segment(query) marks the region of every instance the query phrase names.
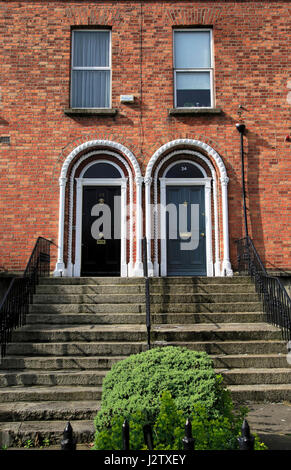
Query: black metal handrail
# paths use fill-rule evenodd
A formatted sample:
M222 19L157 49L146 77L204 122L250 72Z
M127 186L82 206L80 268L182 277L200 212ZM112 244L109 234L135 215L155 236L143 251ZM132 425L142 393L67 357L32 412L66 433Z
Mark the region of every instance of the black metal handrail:
M291 340L291 300L285 288L279 278L268 274L250 237L246 237L236 241L237 245L238 259L238 270L240 274L248 273L254 281L256 289L262 301L266 321L281 328L283 339L287 341Z
M145 236L143 239L143 266L144 270L145 286L145 290L146 312L146 316L147 338L147 348L150 349L151 347L150 337L151 329L151 324L150 303L150 281L148 275L147 249L147 239Z
M19 277L14 277L11 281L9 286L0 305L0 357L5 356L7 343L11 341L12 330L25 324L26 316L37 284L40 276L49 276L50 266L50 246L52 242L42 237L38 237L35 245L28 262L25 270L23 276Z

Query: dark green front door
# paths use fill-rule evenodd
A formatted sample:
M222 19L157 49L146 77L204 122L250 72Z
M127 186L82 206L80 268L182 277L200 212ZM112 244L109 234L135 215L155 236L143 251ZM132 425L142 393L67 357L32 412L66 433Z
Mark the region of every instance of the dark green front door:
M166 220L167 226L167 275L172 276L201 276L206 275L206 248L205 225L205 205L204 186L167 186L166 194L167 214Z

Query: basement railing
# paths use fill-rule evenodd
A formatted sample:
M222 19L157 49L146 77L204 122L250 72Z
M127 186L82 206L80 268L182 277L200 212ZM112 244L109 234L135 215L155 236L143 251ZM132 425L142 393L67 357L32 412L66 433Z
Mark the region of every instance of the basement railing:
M146 317L147 339L147 348L150 349L151 347L150 335L151 331L151 323L150 302L150 281L148 275L148 269L147 248L147 239L145 236L143 239L143 266L144 270L145 286L145 293L146 313Z
M238 263L238 270L240 275L247 274L251 276L254 281L256 289L263 304L263 309L266 321L276 326L281 328L283 340L291 341L291 300L284 286L278 277L270 276L267 272L253 243L250 237L246 237L236 241L237 245Z
M4 357L6 353L6 349L7 345L11 340L12 331L16 328L25 324L27 314L29 310L29 305L32 301L33 294L35 293L35 289L40 277L49 276L50 270L50 246L52 242L42 237L38 237L35 245L28 262L25 270L23 276L13 278L8 288L0 305L0 356Z

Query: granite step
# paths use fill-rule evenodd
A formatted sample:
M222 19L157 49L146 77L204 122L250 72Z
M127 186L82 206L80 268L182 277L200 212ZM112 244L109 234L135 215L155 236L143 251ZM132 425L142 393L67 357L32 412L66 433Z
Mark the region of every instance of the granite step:
M123 325L83 325L79 326L47 325L42 325L38 327L34 325L27 325L13 332L12 337L12 342L78 342L85 338L87 342L108 341L140 341L142 342L147 340L146 325L139 325L125 324ZM202 340L207 341L214 339L223 341L232 340L273 340L281 338L280 330L272 325L264 323L200 323L184 325L182 324L166 324L152 325L152 340L173 341L177 340L184 341L198 341Z
M54 313L42 313L42 315L34 314L27 314L26 321L27 325L55 324L72 325L76 324L80 325L85 324L140 324L144 325L146 320L146 314L124 313L112 313L108 314L92 313L74 313L56 312ZM264 312L227 312L223 313L219 312L210 312L208 313L155 313L151 315L151 320L153 324L166 324L181 323L185 324L208 323L234 323L238 322L242 323L259 322L264 321Z

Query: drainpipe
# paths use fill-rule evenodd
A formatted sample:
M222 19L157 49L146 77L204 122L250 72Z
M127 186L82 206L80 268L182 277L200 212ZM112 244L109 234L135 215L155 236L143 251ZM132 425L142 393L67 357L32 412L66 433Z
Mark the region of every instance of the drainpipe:
M247 220L246 199L245 183L244 162L244 154L243 137L245 129L245 125L241 123L239 123L235 125L237 129L240 134L241 148L241 158L242 178L242 187L243 205L244 219L245 231L245 235L248 240L248 225Z

